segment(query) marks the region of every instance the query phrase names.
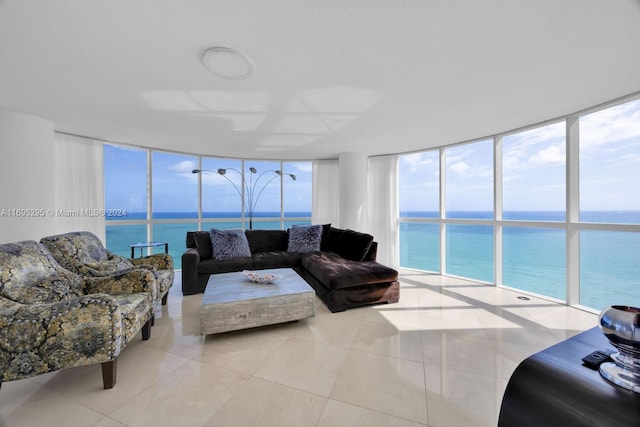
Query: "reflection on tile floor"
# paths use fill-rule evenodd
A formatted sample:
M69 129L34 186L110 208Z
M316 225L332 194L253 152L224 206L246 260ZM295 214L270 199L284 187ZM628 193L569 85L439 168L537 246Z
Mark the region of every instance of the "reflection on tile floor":
M203 337L199 335L199 306L202 295L182 296L179 273L166 306L160 308L150 341L133 340L119 356L117 384L112 390L103 390L100 365L73 368L25 380L3 383L0 392L0 425L25 426L326 426L496 426L503 390L519 362L530 355L596 325L597 315L532 297L527 302L517 298L517 292L461 280L407 270L401 270L401 301L396 304L374 306L332 314L316 299L316 317L298 322Z

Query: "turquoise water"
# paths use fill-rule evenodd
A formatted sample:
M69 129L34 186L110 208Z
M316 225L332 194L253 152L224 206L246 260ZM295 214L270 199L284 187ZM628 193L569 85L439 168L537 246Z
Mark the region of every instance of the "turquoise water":
M599 310L613 304L640 306L640 233L582 230L580 236L580 304ZM566 232L564 228L520 227L504 226L503 231L503 283L508 286L566 301ZM493 227L488 225L448 225L446 227L446 273L491 283L495 281L494 266ZM400 226L400 266L440 273L440 228L439 224L410 223L402 222ZM169 252L173 257L176 270L181 268L181 257L186 248L186 231L198 230L198 222L188 223L164 223L152 225L153 240L169 242ZM106 231L108 248L119 255L131 256L129 244L147 240L147 225L108 225ZM582 212L581 221L632 224L640 224L640 212ZM564 221L564 212L507 212L503 217L515 220L546 221ZM221 221L222 216L232 217L233 214L209 214L202 224L202 230L240 228L242 223L236 219ZM255 213L265 221L254 220L254 229L282 229L278 213ZM448 218L491 219L493 214L485 212L447 212ZM155 219L194 218L190 213L158 213ZM309 224L309 220L284 220L284 230L295 224ZM421 212L402 212L401 217L425 217ZM308 218L312 215L308 212L295 212L287 216ZM125 219L145 218L144 214L134 214ZM148 251L163 251L162 246Z
M599 310L614 304L640 306L640 233L583 230L580 234L580 304ZM519 227L505 226L503 230L503 284L512 287L566 301L566 232L564 228ZM456 225L447 224L445 229L446 235L446 273L488 282L494 282L494 256L493 227L485 225ZM440 272L440 226L436 224L413 223L403 222L400 226L400 266ZM631 224L640 224L640 212L583 212L580 219L585 222ZM512 220L547 221L565 221L564 212L508 212L503 216ZM447 212L449 218L481 219L492 219L491 212ZM434 218L433 213L403 212L400 217L411 218L423 217Z

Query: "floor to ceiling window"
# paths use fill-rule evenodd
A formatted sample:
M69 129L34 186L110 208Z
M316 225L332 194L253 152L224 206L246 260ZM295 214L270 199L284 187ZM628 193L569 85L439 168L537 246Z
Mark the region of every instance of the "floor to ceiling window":
M582 305L601 308L614 304L640 305L640 197L638 197L640 185L640 100L636 100L579 117L580 203L579 215L581 223L592 224L580 229L580 285L579 300Z
M494 282L494 254L493 223L486 221L494 219L493 196L493 145L490 139L476 142L449 147L444 150L445 162L445 191L444 197L446 209L445 216L446 256L444 269L447 274L466 277L473 277L484 282Z
M186 231L236 228L283 229L295 224L309 224L311 217L311 162L257 161L204 157L104 144L105 188L105 207L110 210L120 210L125 213L120 217L108 219L106 231L106 243L108 250L130 257L130 243L152 241L167 242L177 270L181 268L181 256L185 249ZM143 254L164 250L163 246L143 249Z
M637 195L640 177L640 100L634 100L597 109L524 130L497 135L491 139L401 156L399 162L399 177L401 266L465 277L509 287L597 310L612 304L640 305L639 279L640 271L640 199ZM434 197L445 209L444 215L412 215L402 211L424 197L415 188L443 188L442 194L433 193L425 197L435 206ZM422 158L429 159L430 172L417 173ZM442 177L432 172L443 169ZM439 265L432 259L445 258ZM570 276L569 271L579 272Z
M399 235L400 239L399 252L401 265L412 268L434 271L440 271L440 226L438 221L440 217L439 196L440 191L439 150L432 150L424 152L401 156L399 160L400 164L399 170L404 171L399 176L399 215L405 220L399 224Z
M502 281L504 285L555 298L564 301L566 297L566 233L564 225L566 218L566 125L564 121L503 136L501 140L502 162L502 220L502 242L503 248L502 271Z
M119 216L110 216L107 221L106 232L106 244L108 249L122 256L131 256L129 244L147 240L148 181L147 176L148 150L104 144L104 167L105 207L119 213Z

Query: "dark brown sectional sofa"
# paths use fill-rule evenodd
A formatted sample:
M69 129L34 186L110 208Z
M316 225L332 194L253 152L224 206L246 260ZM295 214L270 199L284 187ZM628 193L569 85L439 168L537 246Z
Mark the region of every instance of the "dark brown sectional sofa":
M397 271L376 262L377 243L371 235L350 230L345 230L323 225L320 251L301 253L288 252L289 233L284 230L246 230L245 234L249 245L251 256L224 260L214 259L213 255L210 234L206 231L197 231L187 232L186 241L187 249L182 256L182 290L184 295L203 293L211 274L248 270L260 270L272 268L293 268L301 277L305 279L332 312L343 311L350 308L378 303L391 303L399 301L399 285Z

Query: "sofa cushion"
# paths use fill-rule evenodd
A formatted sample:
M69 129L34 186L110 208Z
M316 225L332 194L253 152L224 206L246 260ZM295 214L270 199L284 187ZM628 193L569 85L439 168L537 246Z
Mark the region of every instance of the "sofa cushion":
M300 265L301 261L301 254L284 251L272 251L270 252L261 252L253 254L254 266L255 269L284 268L288 268Z
M245 232L249 245L252 254L263 252L280 251L286 251L288 242L288 235L286 230L246 230Z
M209 232L203 231L197 231L192 234L195 246L199 254L201 259L208 259L213 257L213 253L211 236Z
M349 260L358 261L363 261L365 258L373 241L373 236L369 234L357 232L349 229L344 230L338 229L332 227L330 233L329 246L329 250L336 253Z
M390 282L398 279L398 272L391 268L385 266L374 261L365 261L361 262L346 259L337 254L333 253L320 252L304 254L301 261L304 268L314 276L326 287L332 290L369 284Z
M320 251L320 247L322 230L322 225L293 225L289 232L289 237L287 251L295 253L304 253Z
M251 253L247 239L244 230L240 229L219 230L214 228L210 230L213 258L217 260L228 260L240 257L251 257Z

